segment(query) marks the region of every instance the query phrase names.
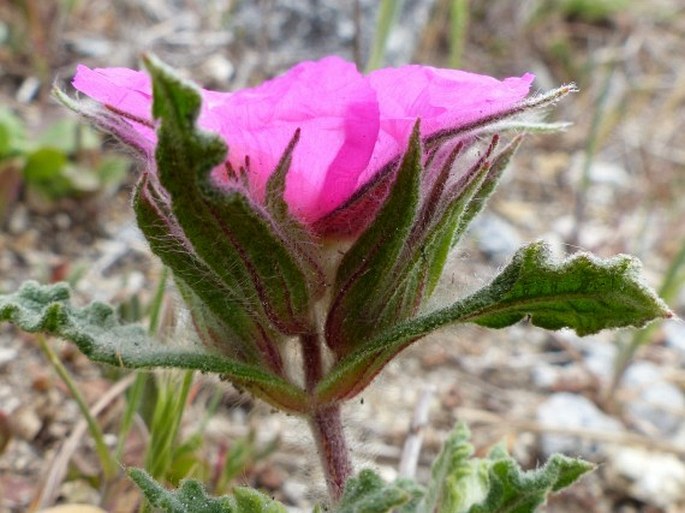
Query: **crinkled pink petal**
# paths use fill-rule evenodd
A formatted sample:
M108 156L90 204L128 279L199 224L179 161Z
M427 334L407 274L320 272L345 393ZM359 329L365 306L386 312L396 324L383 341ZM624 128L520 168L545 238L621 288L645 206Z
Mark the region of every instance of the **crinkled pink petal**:
M223 136L229 147L229 161L235 169L241 168L249 156L250 185L256 197L262 199L267 181L296 130L301 128L301 138L294 152L292 165L287 177L285 198L294 214L306 222L311 222L337 207L355 191L360 176L367 168L378 135L379 117L375 93L353 64L336 57L329 57L320 61L301 63L282 75L255 88L241 90L235 93L221 93L203 90L203 103L198 125ZM139 118L151 120L151 79L144 73L121 68L91 69L80 65L73 82L75 88L96 100ZM148 141L156 142L154 131L139 123L129 122Z
M91 69L82 65L78 65L72 84L76 89L104 105L112 107L131 116L126 118L130 125L145 139L154 145L156 141L156 135L155 130L149 127L154 125L151 114L152 106L152 89L150 77L145 72L132 70L127 68L101 68ZM215 129L219 124L213 117L211 108L222 101L231 94L202 90L203 101L199 124L208 130ZM136 118L144 121L144 123L134 122Z
M404 67L379 69L369 74L368 78L378 97L381 118L379 137L371 161L371 167L360 179L359 186L372 177L375 170L393 157L404 152L413 126L417 118L421 118L421 130L424 137L444 129L457 128L484 117L511 107L527 95L534 76L528 72L521 77L512 77L501 81L491 77L457 70L435 68L426 66L410 65Z
M221 134L229 148L228 160L235 169L243 167L249 157L249 180L251 191L259 201L263 198L266 183L292 136L299 127L301 134L286 181L285 198L293 213L305 223L313 223L345 202L388 161L404 152L413 124L420 117L423 137L444 129L453 129L508 108L526 96L533 78L530 74L500 81L490 77L460 71L414 66L378 70L363 78L354 65L337 57L329 57L319 61L301 63L284 74L257 87L229 93L202 90L203 101L199 121L201 128ZM91 69L79 65L73 83L76 88L94 99L127 114L126 121L152 148L157 142L151 119L152 96L150 78L144 73L122 68ZM128 117L143 119L144 123L136 123ZM214 176L221 179L222 173L218 169Z
M286 73L255 88L238 91L211 111L222 121L219 131L229 143L229 160L236 167L242 164L246 156L250 157L250 182L257 197L262 198L266 182L296 129L301 128L300 140L294 152L292 165L287 176L285 198L295 215L309 223L334 209L354 193L360 175L366 170L375 145L379 124L379 114L375 93L354 65L337 57L329 57L319 61L301 63Z
M113 107L134 117L145 120L151 124L151 110L152 98L150 77L146 73L125 68L105 68L91 69L82 65L78 65L72 84L76 89L103 104ZM143 124L128 121L143 138L154 145L156 141L156 136L154 130Z

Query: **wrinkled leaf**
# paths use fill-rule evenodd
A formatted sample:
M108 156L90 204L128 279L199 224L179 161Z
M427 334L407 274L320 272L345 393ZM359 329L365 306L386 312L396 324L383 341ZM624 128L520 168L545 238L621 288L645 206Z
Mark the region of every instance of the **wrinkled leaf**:
M533 325L549 329L572 328L580 335L588 335L602 330L630 326L641 327L653 319L672 317L672 313L655 292L643 283L638 259L623 255L603 260L582 252L557 263L553 260L546 245L540 241L519 249L511 262L491 284L450 306L423 315L395 326L369 341L363 347L339 362L318 386L319 400L325 402L350 398L367 386L385 364L405 347L420 338L442 327L452 324L471 322L494 328L505 327L528 318Z
M549 494L565 488L594 468L592 464L579 459L575 459L556 454L541 468L529 471L523 471L513 459L508 457L490 461L488 476L488 484L487 495L482 502L473 505L464 513L532 513L541 505L545 503ZM453 510L441 510L440 513L453 513Z
M253 489L245 487L237 487L232 496L212 497L208 495L201 484L194 480L183 481L178 489L173 491L165 489L141 469L131 469L128 473L131 478L141 490L151 505L166 513L287 513L286 508L280 503Z
M488 481L488 462L484 460L471 459L473 448L469 442L470 433L464 424L460 423L453 431L444 444L431 469L431 479L425 495L417 506L416 512L424 511L452 513L462 512L475 503L482 501L486 497Z
M367 469L361 471L357 477L348 479L341 501L336 508L334 513L387 513L408 502L412 498L410 493L399 486L386 484L377 474Z
M518 251L511 262L490 285L470 297L468 301L471 312L463 319L493 328L503 328L528 317L533 325L552 330L571 328L580 336L593 334L603 329L631 326L641 327L651 320L672 315L668 308L653 291L642 282L640 274L641 264L633 257L621 255L606 259L601 259L586 253L579 253L560 263L554 262L546 245L540 242L536 242ZM461 309L458 303L449 309L456 313Z
M173 367L221 374L240 386L244 387L257 396L286 411L301 412L305 410L306 398L302 390L258 367L235 361L209 351L200 345L190 342L181 345L162 343L149 337L143 328L137 325L121 324L112 307L97 301L81 309L71 305L69 287L62 282L51 286L41 286L34 282L25 282L18 292L0 295L0 321L8 321L28 332L40 332L57 336L75 343L84 354L94 361L125 368Z

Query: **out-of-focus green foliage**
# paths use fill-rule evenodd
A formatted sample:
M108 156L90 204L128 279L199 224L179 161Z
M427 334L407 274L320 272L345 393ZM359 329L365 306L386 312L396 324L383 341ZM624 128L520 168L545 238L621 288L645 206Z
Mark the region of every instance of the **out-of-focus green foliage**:
M555 2L559 10L565 15L569 17L592 23L604 21L629 6L632 0L560 0Z
M0 108L0 222L23 191L35 206L46 207L63 198L82 198L104 193L110 193L117 188L125 177L129 164L128 159L102 151L100 136L93 130L83 126L71 118L64 118L49 126L37 137L28 136L26 127L20 118L6 108Z

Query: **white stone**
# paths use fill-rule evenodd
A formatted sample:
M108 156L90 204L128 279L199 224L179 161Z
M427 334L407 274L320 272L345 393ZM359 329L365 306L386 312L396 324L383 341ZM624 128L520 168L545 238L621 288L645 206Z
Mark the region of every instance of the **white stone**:
M641 448L623 447L616 447L610 454L606 473L609 480L622 488L626 488L634 498L656 505L669 511L684 511L677 506L685 507L685 465L675 455L651 452Z
M4 348L0 347L0 369L6 365L11 362L17 357L18 353L17 349L11 348Z
M685 398L679 388L663 378L663 370L654 363L643 361L638 361L629 366L624 376L623 383L623 390L631 395L632 399L626 403L626 410L632 418L641 423L648 423L657 429L661 434L672 435L682 423L682 418L677 412L685 410Z
M622 424L617 420L605 414L593 403L585 397L565 392L561 392L552 395L537 407L537 419L544 426L552 428L572 429L574 428L595 430L607 432L618 432L623 430ZM572 456L594 459L604 451L604 445L590 440L582 440L577 437L553 434L544 434L541 438L541 448L546 457L556 453L562 453Z

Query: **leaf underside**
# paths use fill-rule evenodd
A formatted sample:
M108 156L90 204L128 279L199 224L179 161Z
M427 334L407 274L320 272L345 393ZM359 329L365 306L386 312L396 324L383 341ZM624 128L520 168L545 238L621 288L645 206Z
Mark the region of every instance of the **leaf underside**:
M42 286L34 282L26 282L14 293L0 295L0 321L7 321L28 332L39 332L60 337L72 342L87 356L94 361L124 368L176 367L220 374L274 405L295 413L304 411L306 400L302 390L257 367L233 360L212 352L200 345L190 341L180 345L165 344L148 336L141 326L133 324L122 324L111 306L98 302L79 308L71 305L69 287L64 283Z

